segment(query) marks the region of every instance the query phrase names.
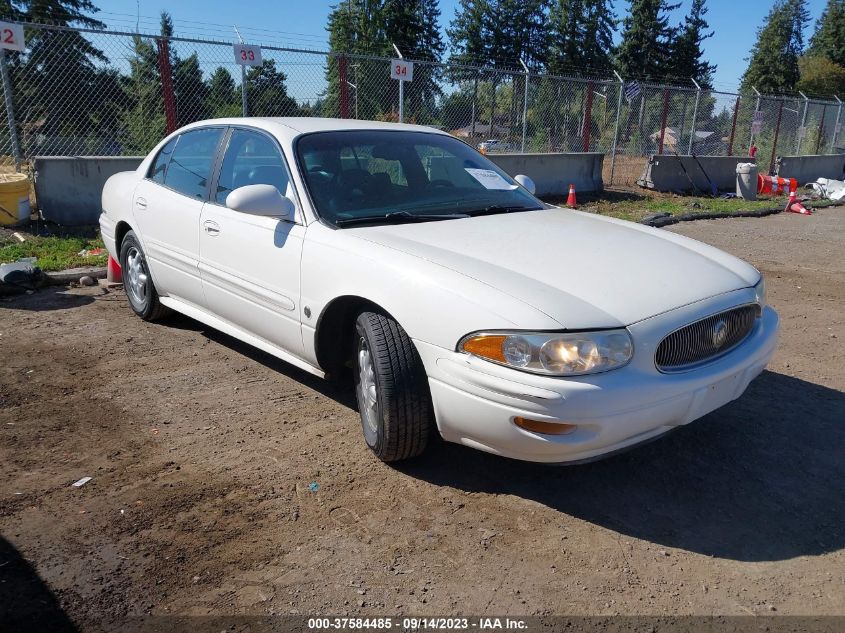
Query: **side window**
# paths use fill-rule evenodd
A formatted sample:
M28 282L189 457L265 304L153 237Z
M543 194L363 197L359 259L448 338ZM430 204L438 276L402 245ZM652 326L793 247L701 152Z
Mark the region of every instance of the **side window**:
M263 134L247 130L235 129L231 135L221 167L215 197L217 203L224 205L226 198L231 191L243 186L255 184L267 184L275 186L282 195L287 195L289 179L282 155L274 142Z
M185 195L194 198L204 199L207 184L211 171L220 138L223 132L222 128L209 128L189 131L180 135L166 170L164 180L165 185Z
M174 137L164 145L156 157L151 166L148 173L148 177L152 180L161 184L164 184L166 169L170 158L177 141L179 137Z

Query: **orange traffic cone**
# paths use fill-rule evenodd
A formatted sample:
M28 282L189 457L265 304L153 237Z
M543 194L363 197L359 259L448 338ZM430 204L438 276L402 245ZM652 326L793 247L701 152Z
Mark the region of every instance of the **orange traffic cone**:
M574 184L570 184L568 196L566 205L570 208L577 209L577 205L575 189Z
M787 204L784 211L796 213L806 215L812 215L811 211L805 207L797 197L795 192L791 191Z
M111 255L109 255L107 265L107 281L110 283L122 283L122 273L120 265L117 262Z

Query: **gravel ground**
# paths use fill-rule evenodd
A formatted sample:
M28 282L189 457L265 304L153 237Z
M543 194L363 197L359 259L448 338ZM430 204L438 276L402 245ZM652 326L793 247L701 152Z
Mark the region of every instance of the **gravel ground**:
M32 617L57 629L71 620L84 631L110 627L130 614L426 614L713 615L845 614L845 309L845 210L834 208L806 217L786 213L766 218L699 221L670 228L746 257L767 275L770 300L784 319L780 349L770 367L739 400L654 443L598 463L561 468L510 461L441 442L415 463L393 467L377 462L363 444L351 393L333 387L184 317L148 325L131 315L122 291L52 289L0 301L0 623L18 625ZM86 475L93 479L78 489L70 484Z

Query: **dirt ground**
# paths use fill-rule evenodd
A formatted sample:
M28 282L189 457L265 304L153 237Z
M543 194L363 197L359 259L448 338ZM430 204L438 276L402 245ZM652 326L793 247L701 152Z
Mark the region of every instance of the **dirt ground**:
M57 630L73 622L83 630L107 629L127 616L149 614L348 614L359 615L544 614L845 615L845 210L833 207L806 218L795 214L686 223L670 229L719 246L754 263L767 275L769 299L782 315L782 342L773 363L742 398L663 439L604 461L575 467L553 467L510 461L440 441L422 460L391 467L375 460L363 443L352 396L184 317L148 325L131 315L122 291L57 289L0 300L0 627L35 617ZM79 489L70 485L86 475L93 479Z

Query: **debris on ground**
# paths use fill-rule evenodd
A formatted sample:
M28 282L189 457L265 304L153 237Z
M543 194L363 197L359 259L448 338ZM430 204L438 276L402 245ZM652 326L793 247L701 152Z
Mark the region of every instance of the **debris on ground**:
M88 476L86 476L73 483L72 486L78 488L83 486L92 480L92 477Z
M312 481L309 485L308 487L311 492L317 492L320 488L320 484L316 481Z
M803 187L807 190L811 191L811 197L829 199L835 201L841 201L845 196L845 181L825 178L820 178L813 182L808 183Z
M86 276L82 276L79 280L80 285L85 286L92 286L96 284L96 281L91 276L85 275Z
M107 254L106 249L99 247L95 248L89 249L84 249L78 252L78 255L82 257L92 257L101 256Z
M42 285L44 278L43 272L35 264L36 258L24 258L15 262L6 264L0 264L0 295L13 294L19 294L36 289Z

